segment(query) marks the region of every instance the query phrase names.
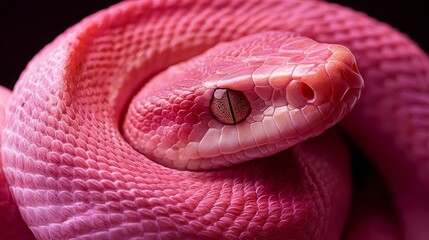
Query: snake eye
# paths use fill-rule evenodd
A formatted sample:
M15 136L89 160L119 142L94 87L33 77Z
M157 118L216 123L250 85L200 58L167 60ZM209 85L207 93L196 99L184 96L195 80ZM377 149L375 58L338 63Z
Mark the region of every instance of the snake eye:
M251 111L251 107L250 103L246 97L243 92L227 89L216 89L213 94L210 106L213 116L221 123L230 125L233 124L237 124L245 120Z

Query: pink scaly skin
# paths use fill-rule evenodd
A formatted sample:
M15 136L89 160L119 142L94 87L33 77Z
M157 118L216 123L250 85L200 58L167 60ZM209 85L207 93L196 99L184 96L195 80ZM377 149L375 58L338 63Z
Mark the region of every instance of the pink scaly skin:
M101 239L128 239L133 238L158 239L339 239L342 235L350 207L351 191L349 162L346 144L334 129L282 151L287 146L279 136L275 150L268 149L267 141L253 147L263 158L248 161L240 158L244 163L224 169L206 171L202 169L232 164L210 165L179 163L178 168L200 169L200 172L170 168L175 162L154 153L154 161L139 152L138 135L127 122L145 121L128 110L137 105L146 91L156 95L163 76L174 76L174 70L167 70L145 86L145 82L168 67L201 54L218 43L239 39L253 34L271 31L292 32L321 42L341 44L349 48L354 55L365 82L365 89L358 104L342 121L342 127L369 157L383 177L393 195L393 203L397 212L399 231L392 225L382 210L377 217L393 237L415 240L424 239L429 235L429 173L429 135L427 119L429 115L429 59L410 39L395 30L364 15L336 5L313 1L284 0L280 1L246 1L242 0L196 1L134 1L124 2L89 17L63 34L39 53L29 64L14 89L7 108L1 144L4 171L14 198L25 221L37 239L63 239L76 238ZM347 239L359 239L356 235L373 236L362 221L379 213L358 215L345 232ZM200 76L213 76L209 63L205 72L194 71L207 56L202 55L201 59L191 60L175 72L180 76L190 73L193 82ZM284 102L298 110L310 104L299 98L311 96L298 89L300 94ZM233 84L210 78L195 84L212 89L223 84ZM312 78L307 83L302 79L291 79L308 84L316 99L320 93L312 82L320 78ZM357 73L349 57L341 60ZM265 41L244 40L243 50L247 43L257 44ZM317 133L305 135L306 131L294 129L303 134L301 141ZM341 97L346 91L333 91L330 100L338 93ZM335 121L325 121L324 129L331 126ZM347 97L339 99L339 106L346 103ZM257 144L262 138L251 134ZM216 60L223 60L223 55L214 55ZM152 88L138 93L142 86ZM252 104L251 117L257 111ZM266 34L253 35L262 39ZM180 90L178 85L166 84ZM251 121L247 118L242 125Z
M18 207L13 200L13 198L9 190L9 187L6 181L2 166L1 155L0 156L0 222L0 239L32 239L33 235L23 220L20 214ZM0 135L3 128L4 121L5 115L5 109L9 100L11 95L11 91L1 86L0 87Z
M133 98L124 122L124 138L136 149L153 160L171 168L194 170L204 170L236 165L247 161L272 155L320 133L335 124L352 109L360 95L364 83L358 71L355 59L351 52L343 46L331 44L321 44L304 37L299 37L283 32L264 32L214 47L208 52L157 75ZM215 119L211 110L211 104L218 88L225 94L226 89L242 92L248 101L251 111L243 122L234 124L224 124L222 119Z

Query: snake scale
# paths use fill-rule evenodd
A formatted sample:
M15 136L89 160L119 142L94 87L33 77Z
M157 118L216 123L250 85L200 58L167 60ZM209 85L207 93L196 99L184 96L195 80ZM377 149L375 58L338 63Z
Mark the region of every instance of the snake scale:
M12 93L1 89L2 129L1 146L2 162L0 211L9 214L1 228L4 238L71 239L340 239L379 239L383 235L398 239L425 239L429 234L429 60L427 55L404 34L363 14L338 5L316 1L282 0L244 1L147 0L122 2L88 17L59 36L34 57L22 74ZM350 212L352 197L350 155L344 135L351 139L379 171L391 193L397 221L373 209L360 215Z

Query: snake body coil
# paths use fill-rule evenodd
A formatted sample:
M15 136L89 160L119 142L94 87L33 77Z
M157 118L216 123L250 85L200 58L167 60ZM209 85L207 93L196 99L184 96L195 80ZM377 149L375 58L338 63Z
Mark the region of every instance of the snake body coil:
M338 239L342 236L351 204L351 188L349 155L346 144L337 130L330 130L283 151L264 144L259 146L258 153L266 153L263 157L226 168L208 171L182 171L185 165L159 164L138 151L130 139L140 135L126 134L128 117L124 116L137 91L150 79L171 66L199 55L221 42L229 42L254 34L266 32L289 32L325 43L341 44L349 48L356 58L359 69L349 65L363 76L366 85L358 104L341 122L341 127L371 160L384 178L392 194L398 217L399 235L407 239L422 239L428 235L429 209L429 123L429 58L418 46L401 33L362 14L337 5L315 1L284 0L280 1L215 1L126 1L94 14L66 31L40 52L28 65L14 89L8 104L1 138L3 169L13 196L25 222L37 239ZM312 90L300 85L301 93L310 98L314 97ZM200 109L199 119L214 116ZM345 106L337 120L350 110ZM350 227L345 231L365 233ZM299 104L301 100L294 98L287 101ZM156 80L149 92L156 92ZM187 164L189 170L197 165Z

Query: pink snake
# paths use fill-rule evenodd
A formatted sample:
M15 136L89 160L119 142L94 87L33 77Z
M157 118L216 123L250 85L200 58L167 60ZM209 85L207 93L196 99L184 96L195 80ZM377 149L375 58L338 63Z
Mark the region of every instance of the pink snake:
M429 226L429 58L419 47L403 34L362 14L337 5L315 1L284 0L280 1L226 1L156 0L123 2L90 16L68 30L46 47L29 63L11 94L1 88L0 119L2 123L1 153L3 171L0 175L0 210L2 217L0 239L22 238L55 239L376 239L428 239ZM341 44L350 49L353 55L341 46L336 61L342 61L350 70L329 71L331 81L319 84L312 78L305 82L294 69L292 75L302 95L317 99L332 87L329 102L340 92L341 97L332 105L345 107L325 123L299 128L300 121L291 120L299 136L292 138L279 136L275 143L258 145L259 137L254 136L255 144L233 157L225 157L226 165L217 157L211 158L211 165L183 163L176 166L173 160L179 155L166 148L154 151L152 159L146 157L140 143L148 143L148 137L138 131L149 132L149 139L161 142L157 146L192 138L200 150L185 156L218 156L209 147L217 147L219 152L230 151L234 141L222 148L212 143L198 145L197 136L205 136L209 129L193 128L203 121L211 130L221 125L209 112L209 102L215 88L225 83L205 77L237 70L236 58L242 49L249 68L259 59L258 66L266 66L264 47L251 54L246 51L269 41L263 37L286 34L277 38L293 45L296 37L284 32L292 32L321 42ZM344 132L364 153L379 172L391 193L394 214L378 197L376 183L370 183L362 201L353 202L349 154L346 142L340 132ZM142 110L129 117L125 113L139 102L139 89L181 106L177 111L151 108L153 121L159 123L145 128L139 127L137 123L146 121L148 113ZM164 97L165 92L192 90L194 85L174 84L174 78L188 76L193 82L204 77L203 82L195 83L211 89L203 102L205 107L193 108L195 98ZM346 90L338 92L331 79L353 79L347 89L355 88L357 98L361 87L360 72L365 82L365 88L355 108L341 120L341 126L325 131L351 109L355 102L347 98ZM176 129L176 136L169 135L174 126L155 118L157 114L168 119L172 112L184 110L199 111L197 117L182 117L174 123L186 125L188 130ZM289 82L286 88L287 103L295 109L308 104L288 90ZM245 121L236 125L259 121L255 114L256 98L252 102L252 111ZM257 86L255 69L234 75L237 80L250 75ZM306 39L292 47L290 52L312 52L298 48L313 40ZM236 40L230 45L218 46L211 52L203 53L218 43ZM273 41L266 46L282 49L283 45ZM168 67L197 56L201 56L165 71ZM281 55L269 56L277 64ZM220 139L222 135L213 134L211 139ZM235 82L226 88L240 85ZM275 138L271 133L266 139ZM249 156L260 158L252 161ZM233 69L227 67L233 61Z

